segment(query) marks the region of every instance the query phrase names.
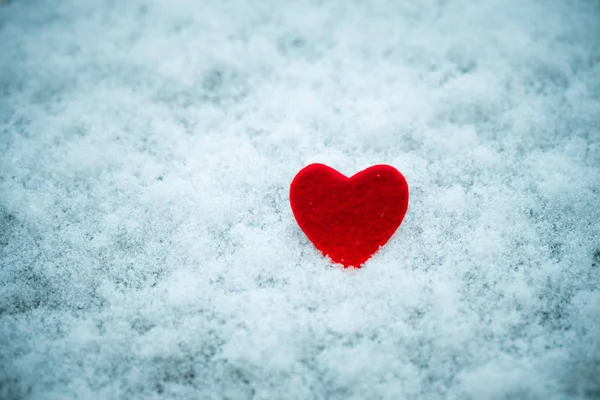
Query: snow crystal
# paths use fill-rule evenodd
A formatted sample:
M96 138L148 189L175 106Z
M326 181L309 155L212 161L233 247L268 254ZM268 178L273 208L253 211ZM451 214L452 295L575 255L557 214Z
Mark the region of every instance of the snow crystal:
M0 398L210 399L597 398L600 393L600 3L586 0L329 1L194 1L186 0L78 1L0 0ZM386 246L360 270L343 270L324 259L297 227L288 204L289 184L297 171L311 162L324 162L348 176L379 162L393 165L406 176L412 196L404 223Z

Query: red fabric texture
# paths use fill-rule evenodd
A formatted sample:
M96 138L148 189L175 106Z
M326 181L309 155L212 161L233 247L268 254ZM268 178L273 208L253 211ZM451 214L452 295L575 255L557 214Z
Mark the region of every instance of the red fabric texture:
M407 211L409 195L408 186L404 176L396 169L388 165L376 165L368 168L349 178L324 164L312 164L300 170L290 185L290 203L295 218L299 226L316 248L335 263L341 264L345 267L361 267L394 233L400 225Z

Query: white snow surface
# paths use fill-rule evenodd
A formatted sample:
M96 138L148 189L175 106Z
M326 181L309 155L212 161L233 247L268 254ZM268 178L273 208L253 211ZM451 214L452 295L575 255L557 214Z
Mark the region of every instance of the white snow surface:
M594 0L360 1L24 0L0 1L0 399L550 399L600 398L600 3ZM392 239L361 270L345 270L329 263L298 229L288 203L289 184L298 170L312 162L323 162L349 176L373 164L390 163L406 176L411 192L408 215Z

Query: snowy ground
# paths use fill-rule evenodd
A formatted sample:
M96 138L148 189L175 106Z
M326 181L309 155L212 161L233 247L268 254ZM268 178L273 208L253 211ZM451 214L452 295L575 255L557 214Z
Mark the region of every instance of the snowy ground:
M57 0L3 0L0 5L0 399L68 399L228 399L577 398L600 398L600 2L593 0L325 1ZM297 171L310 162L323 162L349 175L376 163L390 163L404 173L412 191L407 218L390 242L361 271L335 268L314 249L296 226L288 204L288 185Z

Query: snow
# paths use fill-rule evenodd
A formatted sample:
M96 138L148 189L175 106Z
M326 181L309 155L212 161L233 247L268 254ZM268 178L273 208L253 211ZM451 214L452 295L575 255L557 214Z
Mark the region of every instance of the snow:
M598 398L600 389L600 4L585 0L379 1L198 1L184 0L78 1L0 0L0 399L46 399L204 399ZM405 221L387 245L359 271L334 267L310 245L295 223L288 202L288 186L296 172L310 162L325 162L348 176L378 162L394 165L407 177L412 197Z

